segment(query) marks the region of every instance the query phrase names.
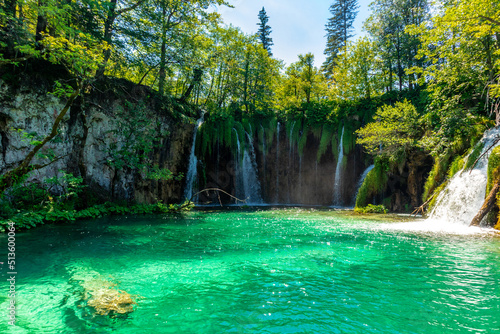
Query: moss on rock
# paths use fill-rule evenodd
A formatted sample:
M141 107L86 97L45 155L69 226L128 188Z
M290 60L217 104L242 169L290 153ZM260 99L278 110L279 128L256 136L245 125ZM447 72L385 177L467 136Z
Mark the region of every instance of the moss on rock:
M491 190L493 185L496 180L500 175L500 146L496 146L492 151L489 157L488 163L487 174L487 184L486 193L488 194Z
M356 199L355 208L365 208L368 204L369 200L384 190L386 186L388 180L388 176L386 170L386 165L380 160L375 160L375 166L367 175L357 194Z

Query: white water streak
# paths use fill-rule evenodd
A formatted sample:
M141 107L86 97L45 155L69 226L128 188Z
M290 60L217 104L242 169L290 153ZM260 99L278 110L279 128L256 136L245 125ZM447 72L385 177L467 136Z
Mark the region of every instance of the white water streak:
M362 174L357 184L355 193L353 199L353 201L354 205L359 191L364 181L368 174L374 167L373 163L372 165L371 165L365 169L365 170Z
M341 187L342 183L341 181L343 153L343 146L344 126L342 129L342 133L339 141L338 156L337 164L335 173L334 190L334 205L340 206L341 205L342 197Z
M185 199L189 199L193 196L195 189L195 184L197 181L197 168L198 160L195 154L195 150L197 134L199 129L203 123L204 119L204 114L197 121L194 131L189 161L188 171L186 177L186 185L184 195ZM198 200L195 197L194 201Z
M245 197L247 200L247 204L262 204L263 202L261 195L261 188L260 183L258 177L257 169L256 156L252 138L247 132L246 134L249 142L250 154L246 148L244 154L242 170L243 184Z

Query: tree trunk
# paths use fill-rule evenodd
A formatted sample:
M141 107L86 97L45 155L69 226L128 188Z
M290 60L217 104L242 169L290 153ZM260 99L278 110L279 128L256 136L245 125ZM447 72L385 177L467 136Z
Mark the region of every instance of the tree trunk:
M162 28L160 58L159 81L158 91L162 96L164 93L166 77L166 43L167 35L166 37L167 29L167 24L166 19L167 13L166 4L162 1Z
M45 14L41 8L45 5L45 4L44 0L38 0L38 12L36 29L35 36L35 41L37 45L36 48L40 51L42 47L39 43L43 38L43 37L42 33L46 32L48 23Z
M104 41L108 43L108 48L104 52L104 58L103 62L99 67L96 73L96 78L99 78L103 76L106 68L106 65L111 55L111 50L110 48L112 40L112 30L116 16L116 12L117 0L111 0L104 28Z
M16 12L17 4L17 0L6 0L3 7L4 9L4 11L7 17L7 20L14 19L16 18Z
M479 226L479 225L484 217L492 210L496 202L496 196L500 188L500 180L497 180L497 181L491 190L480 209L476 215L472 220L469 226Z
M244 84L243 95L243 101L245 108L246 113L248 114L249 110L248 109L248 92L249 72L249 67L250 63L249 56L249 52L247 52L246 57L245 66L244 77L244 81L243 86Z
M201 80L203 74L203 70L201 69L194 69L193 80L188 88L181 98L181 102L183 102L187 101L187 100L191 94L192 91L196 84L198 84Z

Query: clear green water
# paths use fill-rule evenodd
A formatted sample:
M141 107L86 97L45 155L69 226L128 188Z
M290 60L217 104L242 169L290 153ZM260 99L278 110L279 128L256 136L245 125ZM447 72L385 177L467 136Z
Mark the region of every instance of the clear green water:
M17 280L18 326L14 329L6 325L7 291L5 264L2 273L0 304L0 333L350 333L500 333L500 239L492 234L461 235L405 231L394 228L400 224L364 220L334 213L293 209L252 212L192 212L184 216L124 218L109 218L63 226L46 226L17 236ZM124 318L93 317L87 308L78 307L83 283L97 278L114 282L121 289L141 297L135 312ZM1 236L0 262L6 262L5 236Z

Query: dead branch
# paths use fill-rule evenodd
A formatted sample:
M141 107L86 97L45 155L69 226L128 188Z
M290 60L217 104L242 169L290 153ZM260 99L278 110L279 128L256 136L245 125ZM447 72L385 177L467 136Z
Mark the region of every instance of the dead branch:
M420 206L415 208L415 209L411 214L411 215L415 216L419 214L419 213L424 214L426 207L432 200L436 195L438 193L434 192L429 199Z
M439 194L439 192L435 189L432 195L428 198L426 202L425 202L420 206L415 208L415 210L410 214L415 216L419 213L420 213L424 214L426 207L432 201L435 196ZM442 184L445 184L449 181L446 181Z
M477 214L474 217L471 222L469 226L479 226L479 225L484 217L492 210L495 204L496 200L496 196L498 192L500 189L500 180L497 179L497 181L492 188Z
M202 192L217 191L219 195L220 191L221 192L229 196L237 202L247 203L246 202L246 200L242 200L238 198L219 188L206 188L208 189L204 189L192 195L190 199L189 198L190 203L194 197L195 197L199 194L204 193ZM220 194L219 197L219 202L222 207L222 203L220 199Z

